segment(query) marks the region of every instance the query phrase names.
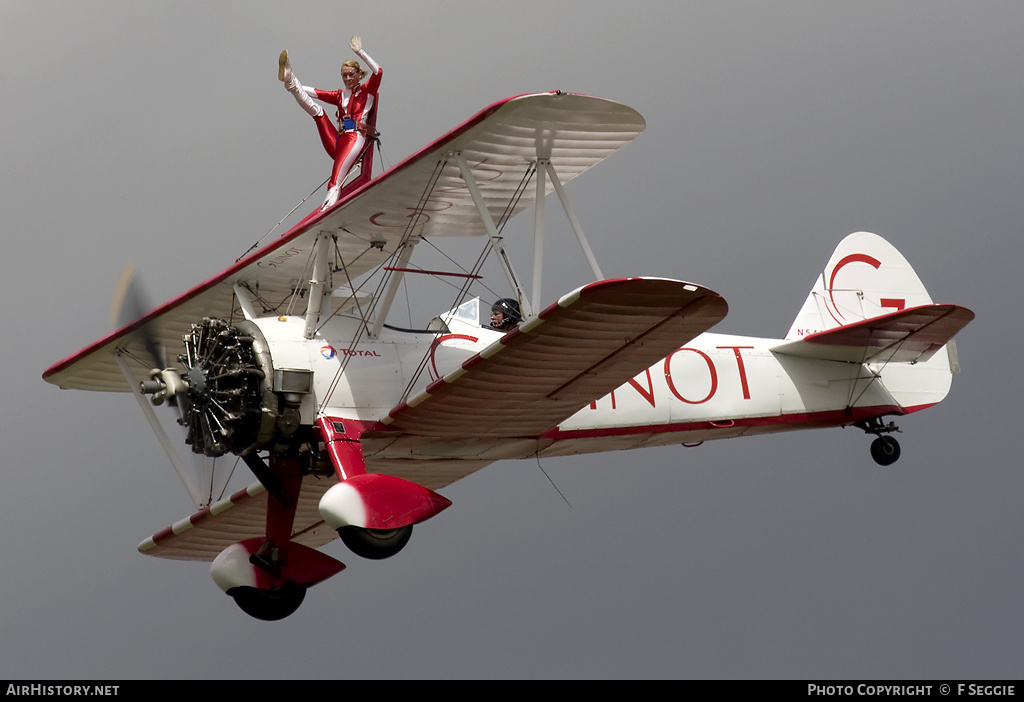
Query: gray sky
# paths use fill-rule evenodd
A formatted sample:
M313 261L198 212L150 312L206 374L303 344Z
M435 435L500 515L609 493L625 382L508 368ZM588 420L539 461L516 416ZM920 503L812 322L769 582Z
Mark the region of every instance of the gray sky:
M1021 676L1022 527L1020 319L1024 166L1023 5L1012 3L622 2L58 2L5 0L0 6L0 187L5 247L0 285L8 305L2 344L4 485L0 492L2 676L11 678L496 677L976 678ZM402 555L380 564L357 560L338 541L326 549L350 568L311 591L299 613L275 625L250 620L211 582L207 566L139 556L137 542L190 512L189 501L130 396L57 391L39 378L44 368L107 332L108 303L125 260L139 264L155 301L168 299L231 263L330 173L313 126L276 81L277 54L287 47L304 83L334 88L353 32L384 68L379 122L386 162L392 165L492 102L519 93L558 89L612 98L640 110L649 124L641 139L568 187L606 276L659 275L696 281L724 294L732 309L720 332L781 337L837 242L851 231L871 230L889 239L910 260L936 300L968 305L978 316L958 339L963 371L944 404L901 421L903 457L894 468L876 467L860 430L833 430L546 461L543 467L572 504L568 508L533 461L498 463L444 491L455 506L418 529ZM587 281L573 244L557 233L545 289L549 299Z

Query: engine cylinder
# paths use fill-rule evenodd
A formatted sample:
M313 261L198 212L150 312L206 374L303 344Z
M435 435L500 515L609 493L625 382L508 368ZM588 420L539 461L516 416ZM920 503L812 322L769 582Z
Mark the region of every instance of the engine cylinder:
M271 438L278 413L278 402L267 381L273 372L267 345L256 325L246 322L233 327L222 319L204 318L200 323L192 325L190 332L183 336L186 353L178 358L186 367L182 376L187 386L181 421L187 428L186 443L192 446L193 452L215 457L231 452L238 453L258 447Z

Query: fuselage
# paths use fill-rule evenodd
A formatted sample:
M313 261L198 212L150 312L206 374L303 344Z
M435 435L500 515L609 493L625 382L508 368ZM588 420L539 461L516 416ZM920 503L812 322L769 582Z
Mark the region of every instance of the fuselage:
M578 454L659 445L699 443L706 440L815 427L848 425L883 415L904 413L938 401L942 396L921 398L910 408L883 383L879 368L869 365L803 358L772 352L783 340L705 333L677 349L606 396L595 400L540 437L479 440L475 437L426 445L407 439L379 449L384 456L489 459ZM318 415L343 417L371 423L381 420L394 407L425 389L500 338L503 334L466 319L447 318L444 332L410 332L384 328L377 339L365 338L356 319L338 317L326 323L312 340L303 339L301 316L257 319L271 350L274 367L312 370L313 389L301 399L301 423L312 424Z

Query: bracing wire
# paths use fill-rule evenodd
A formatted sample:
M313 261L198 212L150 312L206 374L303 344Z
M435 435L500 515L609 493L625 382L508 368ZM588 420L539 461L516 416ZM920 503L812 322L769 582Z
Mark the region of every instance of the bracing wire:
M413 238L413 231L420 224L419 220L447 162L446 156L437 162L430 177L427 181L399 242L390 256L377 267L376 271L384 270L373 297L370 308L350 341L333 379L326 392L319 408L322 413L328 405L344 373L356 347L364 334L368 333L368 320L375 312L380 300L380 296L390 281L394 271L389 271L386 264L393 260L398 261L407 246L415 245Z
M542 466L540 461L539 452L536 452L535 456L538 467L552 486L570 509L572 508L571 504L565 496Z
M330 179L329 177L323 181L307 195L303 198L267 232L244 252L243 254L236 259L236 263L255 249L259 247L264 240L280 227L280 225L300 207L314 194L322 188Z

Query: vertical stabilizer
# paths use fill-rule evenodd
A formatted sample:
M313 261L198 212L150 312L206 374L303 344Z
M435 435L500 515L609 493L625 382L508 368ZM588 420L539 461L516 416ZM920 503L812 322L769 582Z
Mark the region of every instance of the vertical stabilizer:
M910 264L898 250L879 236L866 232L858 232L848 236L840 242L822 273L818 276L808 297L785 338L793 340L841 326L911 307L933 303L930 296Z
M903 255L881 237L866 231L848 235L838 246L811 291L786 337L790 344L777 347L778 352L854 362L836 357L838 345L863 336L863 350L867 351L882 342L885 352L865 355L867 369L876 376L905 413L925 408L942 400L950 389L952 373L960 369L955 344L949 338L939 353L925 353L913 359L903 359L900 354L913 348L916 341L952 336L975 316L970 310L951 305L936 306L932 309L920 309L933 303L920 279ZM909 322L917 313L936 318L915 326ZM856 323L886 315L876 326ZM827 355L817 355L806 353L807 348L827 349ZM906 309L906 315L894 314ZM849 331L837 330L849 326Z

